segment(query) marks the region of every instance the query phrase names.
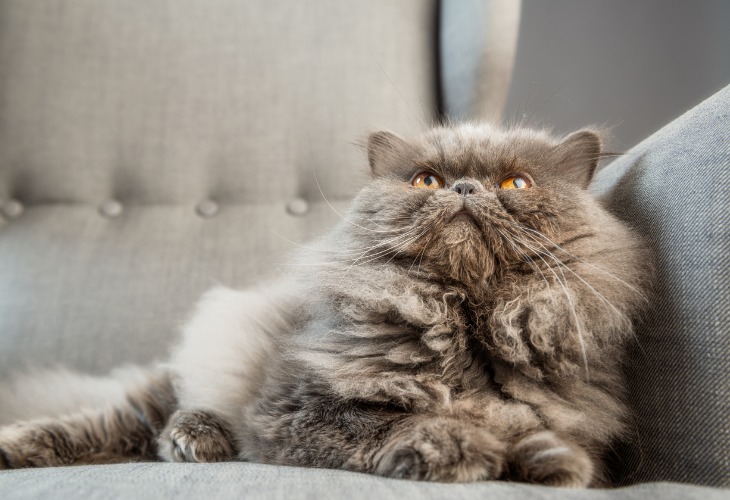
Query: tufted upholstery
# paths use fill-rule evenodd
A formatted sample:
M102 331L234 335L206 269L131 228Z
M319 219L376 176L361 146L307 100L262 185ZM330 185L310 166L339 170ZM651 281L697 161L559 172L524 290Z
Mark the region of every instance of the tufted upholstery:
M99 373L120 362L147 362L162 355L199 293L217 282L245 287L286 262L286 251L324 229L337 219L320 192L341 208L365 178L365 164L360 150L352 144L374 126L406 131L435 120L438 103L436 51L437 2L429 0L346 2L331 0L283 2L222 0L68 1L1 0L0 11L0 209L6 222L0 235L0 364L5 372L25 362L60 363Z
M439 3L435 0L312 1L156 0L0 0L0 224L5 222L0 241L0 374L26 364L61 364L99 373L120 362L147 362L163 357L187 311L203 291L217 283L240 287L251 284L287 262L287 251L333 224L337 217L324 198L341 210L367 175L362 152L354 143L375 127L407 132L434 122L440 111L439 51ZM506 40L486 53L477 46L472 55L446 46L441 56L480 70L463 76L460 92L474 96L473 105L495 114L503 105L514 47L519 2L494 0L486 11L477 1L466 7L471 33L478 41L483 24L498 25ZM494 92L476 80L491 68L502 85Z

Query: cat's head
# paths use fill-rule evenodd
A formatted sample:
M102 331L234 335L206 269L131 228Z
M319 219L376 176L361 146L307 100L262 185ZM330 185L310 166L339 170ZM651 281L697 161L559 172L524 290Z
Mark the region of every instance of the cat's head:
M538 254L541 242L558 239L562 233L585 222L588 196L585 192L601 155L601 138L596 131L585 129L561 138L553 138L547 132L518 128L504 131L487 125L465 125L434 128L416 138L404 138L391 132L382 131L371 134L367 145L369 162L374 179L358 195L349 216L353 223L349 229L364 248L373 248L364 258L388 257L469 285L478 283L498 271Z

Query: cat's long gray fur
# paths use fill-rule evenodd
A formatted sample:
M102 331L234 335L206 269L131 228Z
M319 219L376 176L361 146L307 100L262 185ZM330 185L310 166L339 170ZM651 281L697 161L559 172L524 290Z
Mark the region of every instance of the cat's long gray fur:
M368 154L373 175L336 228L298 253L288 275L271 287L243 292L220 288L207 293L188 323L169 363L144 376L151 382L129 389L118 403L65 416L27 421L0 428L0 468L128 460L157 454L164 460L193 461L246 460L277 464L342 468L394 477L444 481L504 479L568 486L600 484L604 479L600 456L627 428L621 365L625 344L633 338L632 321L647 304L646 293L652 280L651 259L639 238L586 191L601 154L600 135L585 129L558 140L542 131L465 124L436 128L408 140L387 131L370 134ZM413 177L424 172L443 182L438 189L417 189ZM517 176L525 189L506 189L502 183Z

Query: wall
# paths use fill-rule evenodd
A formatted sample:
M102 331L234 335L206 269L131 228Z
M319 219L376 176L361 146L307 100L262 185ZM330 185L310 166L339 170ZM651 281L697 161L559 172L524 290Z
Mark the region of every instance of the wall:
M507 120L526 120L531 123L550 125L562 132L592 124L612 126L612 149L626 150L677 116L726 85L730 84L730 0L697 0L690 2L659 0L523 0L521 21L515 69L505 113Z

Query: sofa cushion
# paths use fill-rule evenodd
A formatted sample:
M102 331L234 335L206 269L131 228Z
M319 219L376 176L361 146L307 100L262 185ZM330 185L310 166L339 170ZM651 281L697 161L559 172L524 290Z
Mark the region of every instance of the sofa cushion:
M640 231L655 251L658 279L652 310L639 329L627 367L631 404L635 417L635 432L631 443L620 451L618 477L624 482L671 480L730 487L730 265L730 218L730 87L726 87L646 140L598 174L592 189L604 195L609 208Z
M497 499L592 500L652 499L673 500L719 500L728 498L728 492L711 488L665 483L646 484L614 490L589 490L556 488L504 482L483 482L467 484L432 483L389 479L363 474L333 470L295 468L243 463L197 464L168 463L162 464L132 464L17 470L0 472L0 488L4 499L64 498L104 499L123 498L146 499L174 498L179 499L194 498L292 500L318 498L347 499L351 500L454 499L473 500L479 498Z

